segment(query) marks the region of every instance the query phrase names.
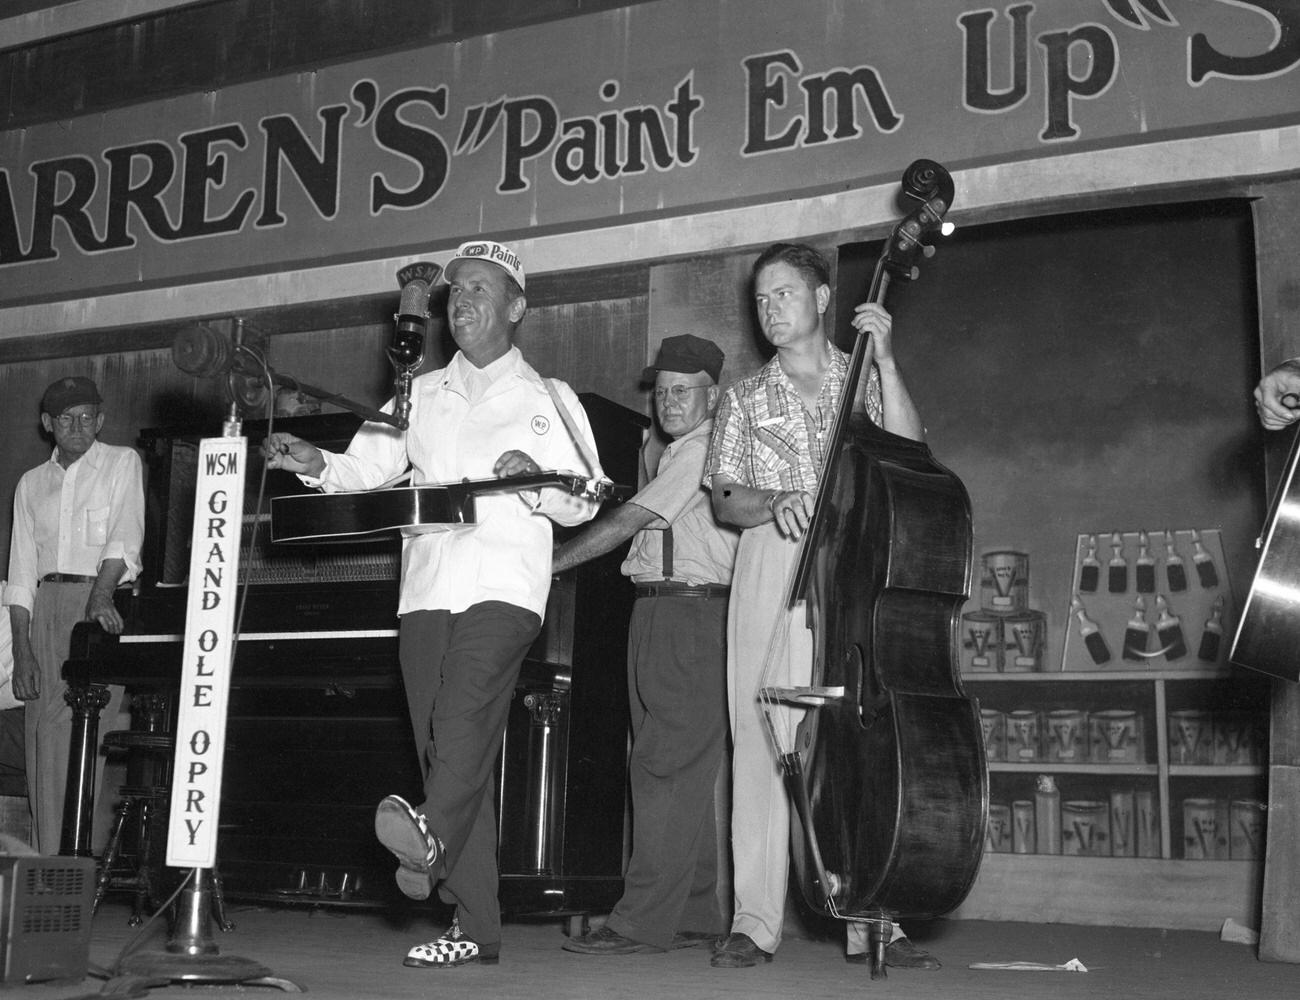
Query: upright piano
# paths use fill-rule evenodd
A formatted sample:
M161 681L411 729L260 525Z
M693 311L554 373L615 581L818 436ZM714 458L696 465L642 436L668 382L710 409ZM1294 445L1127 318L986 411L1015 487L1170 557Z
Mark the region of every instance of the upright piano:
M257 459L249 462L237 642L232 673L217 861L227 897L331 905L370 905L402 901L394 886L392 857L373 837L373 807L388 792L419 801L422 783L398 666L396 617L399 546L395 538L340 544L271 545L265 516L256 507L263 471ZM554 579L542 633L525 658L496 775L502 908L506 915L577 914L609 910L622 892L627 751L626 633L634 591L618 569L623 554L617 551ZM179 680L198 435L162 430L141 435L148 470L145 569L136 592L119 592L127 632L114 638L92 624L78 625L65 675L73 685L123 683L136 690L170 690ZM595 395L582 395L607 476L634 486L645 417ZM343 448L360 420L340 414L277 420L274 426L329 447ZM267 496L302 491L296 476L267 472ZM267 430L263 421L245 424L251 456Z

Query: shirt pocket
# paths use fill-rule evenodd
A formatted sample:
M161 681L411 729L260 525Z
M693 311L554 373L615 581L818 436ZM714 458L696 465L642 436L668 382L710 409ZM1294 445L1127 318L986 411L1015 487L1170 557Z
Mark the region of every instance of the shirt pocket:
M101 508L89 509L85 511L85 527L84 534L86 547L93 547L107 545L110 514L110 507Z
M752 454L756 468L765 474L779 473L788 470L798 470L800 462L797 428L788 422L769 426L755 426L753 433L754 443Z

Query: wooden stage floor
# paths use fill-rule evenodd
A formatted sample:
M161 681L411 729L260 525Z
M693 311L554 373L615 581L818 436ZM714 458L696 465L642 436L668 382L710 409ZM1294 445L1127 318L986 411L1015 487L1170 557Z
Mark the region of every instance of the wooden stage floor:
M960 920L938 921L911 934L940 957L944 968L931 972L890 970L886 980L871 982L865 966L846 964L839 941L787 937L773 964L742 970L711 969L705 948L617 957L580 956L563 951L564 922L507 923L500 965L437 971L407 969L400 963L408 947L436 936L440 929L420 914L233 906L234 932L212 935L221 957L251 959L320 1000L400 1000L441 996L490 1000L571 1000L660 997L681 1000L752 997L761 998L925 997L929 1000L1026 1000L1087 998L1197 1000L1294 998L1300 985L1300 966L1259 961L1252 946L1225 942L1207 932ZM167 933L160 921L141 936L127 925L128 908L110 899L94 919L90 956L92 967L113 968L125 948L162 949ZM90 975L80 982L7 986L2 995L13 1000L63 1000L107 994L104 980ZM288 996L277 988L258 985L195 986L172 983L139 995L195 1000L196 995ZM1086 973L975 970L971 963L1023 961L1059 965L1076 958L1088 968Z

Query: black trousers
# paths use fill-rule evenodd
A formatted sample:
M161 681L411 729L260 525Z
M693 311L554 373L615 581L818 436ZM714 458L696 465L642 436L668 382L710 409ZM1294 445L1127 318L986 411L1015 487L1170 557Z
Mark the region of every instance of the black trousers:
M438 896L455 905L461 930L481 945L498 944L501 936L497 859L497 835L492 792L495 769L522 660L540 630L541 620L535 613L503 602L483 602L456 614L445 611L417 611L401 616L399 653L416 746L425 779L425 802L416 806L446 848Z

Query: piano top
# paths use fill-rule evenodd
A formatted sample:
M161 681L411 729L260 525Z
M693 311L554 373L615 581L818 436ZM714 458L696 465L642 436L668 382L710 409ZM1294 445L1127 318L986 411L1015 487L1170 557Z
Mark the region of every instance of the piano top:
M322 589L295 585L255 587L237 620L239 632L231 683L241 687L289 683L342 683L388 685L399 675L397 660L398 623L396 582L340 583ZM70 684L93 683L162 688L179 682L187 596L186 587L160 587L138 595L124 588L114 596L127 628L121 636L110 635L91 621L75 625L63 674ZM571 646L556 637L572 619L564 613L571 604L572 588L562 581L553 587L547 623L521 668L520 686L563 689L571 684Z
M243 604L241 620L237 607L237 626L242 634L356 631L397 628L398 585L395 581L341 582L318 587L296 584L262 585L247 591L241 587L237 598L242 602L246 591L250 598ZM169 587L160 586L139 594L120 589L114 598L126 624L126 633L133 635L183 634L188 590L185 586Z

